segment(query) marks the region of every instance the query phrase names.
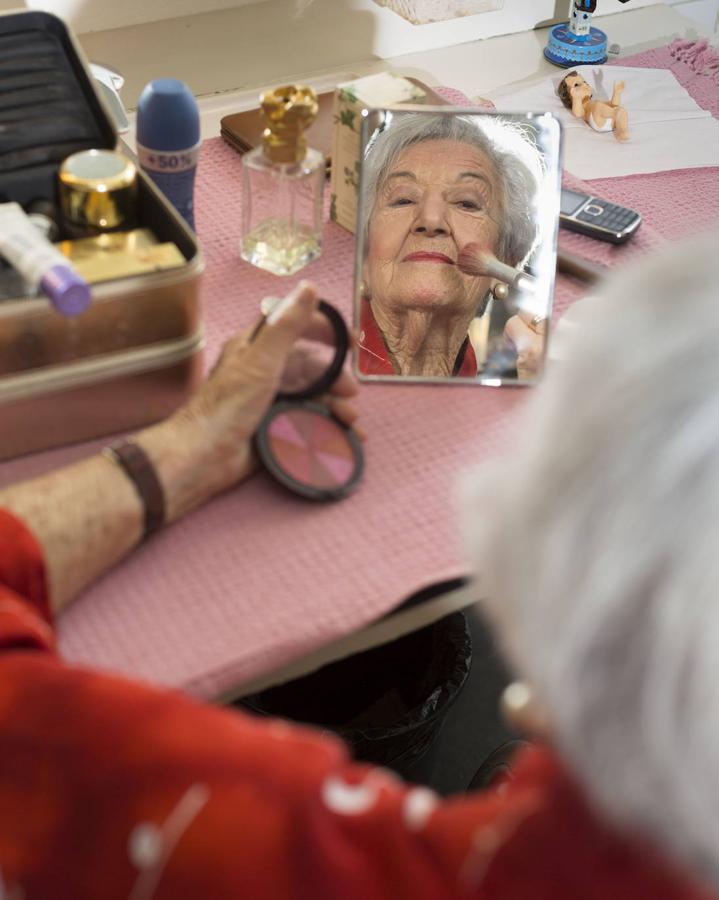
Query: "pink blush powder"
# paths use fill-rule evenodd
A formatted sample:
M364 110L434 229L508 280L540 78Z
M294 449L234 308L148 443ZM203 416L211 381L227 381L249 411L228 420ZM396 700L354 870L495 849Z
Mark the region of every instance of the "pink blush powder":
M287 474L300 483L318 488L337 488L348 482L355 469L355 459L353 449L342 426L333 420L313 411L298 408L284 411L273 419L268 428L269 443L276 462Z

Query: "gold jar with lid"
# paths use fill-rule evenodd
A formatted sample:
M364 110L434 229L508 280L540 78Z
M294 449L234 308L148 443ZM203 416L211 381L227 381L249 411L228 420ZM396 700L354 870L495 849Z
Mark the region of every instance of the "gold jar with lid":
M73 236L88 236L106 232L133 229L137 221L137 168L131 160L117 151L93 149L79 152L72 155L63 162L59 171L59 194L61 210L66 228Z

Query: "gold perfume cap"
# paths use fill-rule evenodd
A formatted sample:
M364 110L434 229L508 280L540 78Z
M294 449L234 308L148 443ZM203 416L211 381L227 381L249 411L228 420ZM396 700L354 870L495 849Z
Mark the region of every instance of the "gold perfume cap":
M317 95L310 86L285 85L263 93L260 97L261 109L268 126L263 133L263 151L265 156L274 163L298 163L305 158L307 151L307 142L304 133L316 118L318 111Z
M76 153L67 158L62 164L59 171L59 191L62 214L68 225L91 234L123 228L128 229L132 227L136 217L137 195L137 171L133 162L118 151L93 149Z

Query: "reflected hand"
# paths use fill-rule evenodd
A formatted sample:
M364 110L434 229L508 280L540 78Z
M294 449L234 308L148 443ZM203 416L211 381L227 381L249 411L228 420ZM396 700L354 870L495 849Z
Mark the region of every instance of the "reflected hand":
M256 466L252 445L252 437L281 385L286 388L301 375L305 383L327 365L304 347L297 347L296 342L301 338L331 343L335 336L325 317L317 311L318 297L314 287L304 282L277 305L254 340L250 341L253 329L241 333L227 342L216 365L207 380L193 397L173 417L184 436L199 444L203 468L212 467L212 493L217 493L250 474ZM350 373L344 370L326 396L320 399L346 424L353 424L358 415L354 400L359 388Z
M540 318L525 310L520 310L517 314L511 317L506 323L504 330L504 337L516 348L518 378L525 380L531 380L537 377L541 370L543 364L547 325L546 319Z

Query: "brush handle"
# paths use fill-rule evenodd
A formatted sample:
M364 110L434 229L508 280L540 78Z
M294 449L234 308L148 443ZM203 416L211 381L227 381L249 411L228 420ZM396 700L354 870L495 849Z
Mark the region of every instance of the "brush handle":
M503 282L511 286L515 287L519 286L519 281L525 277L524 273L515 268L504 263L489 254L485 254L485 262L486 274Z
M557 255L557 270L575 277L588 283L594 283L605 277L608 271L607 267L598 264L576 255L563 250L558 250Z

